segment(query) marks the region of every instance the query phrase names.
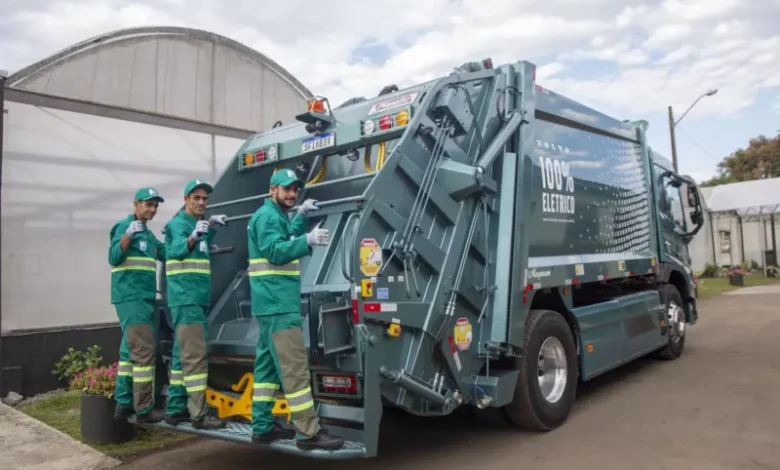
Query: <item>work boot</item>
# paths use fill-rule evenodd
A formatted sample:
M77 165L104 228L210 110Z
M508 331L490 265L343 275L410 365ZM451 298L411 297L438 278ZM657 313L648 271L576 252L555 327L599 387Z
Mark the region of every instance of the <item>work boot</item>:
M325 429L321 429L314 437L309 439L297 440L296 444L299 449L306 450L322 449L323 450L336 450L343 446L344 442L342 438L335 436L331 436Z
M191 420L192 428L199 429L210 430L224 428L228 424L224 421L216 417L209 415L207 415L202 418L198 420Z
M166 423L172 426L176 426L181 423L189 421L190 417L188 410L185 410L180 412L166 415L165 420Z
M136 415L136 423L156 423L162 421L165 417L165 413L161 410L153 409L145 413Z
M119 420L127 420L130 416L134 414L134 409L131 407L126 407L118 405L115 408L114 419Z
M291 429L286 429L276 422L274 428L270 432L262 434L252 434L252 442L256 444L264 444L269 443L275 440L284 439L292 439L295 435L295 431Z

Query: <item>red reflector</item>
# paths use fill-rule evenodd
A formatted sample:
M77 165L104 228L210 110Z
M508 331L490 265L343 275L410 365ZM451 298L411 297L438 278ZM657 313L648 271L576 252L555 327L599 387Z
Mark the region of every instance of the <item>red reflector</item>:
M451 348L451 351L453 354L456 353L456 349L453 338L452 336L449 336L448 339L449 344Z
M386 130L390 128L392 124L392 120L390 116L386 115L379 119L379 123L378 125L381 130Z
M265 157L265 152L262 150L258 150L255 155L255 160L258 162L263 162Z
M354 375L329 374L320 376L321 384L323 390L329 393L357 393L357 381Z
M575 278L572 279L572 285L580 284L579 283L579 279L575 277Z
M358 300L356 299L352 299L351 302L351 319L353 324L358 324L359 322Z
M525 289L525 290L530 291L534 290L534 288L533 284L528 284Z
M378 303L364 303L364 308L363 308L365 312L380 312L381 310L381 305Z

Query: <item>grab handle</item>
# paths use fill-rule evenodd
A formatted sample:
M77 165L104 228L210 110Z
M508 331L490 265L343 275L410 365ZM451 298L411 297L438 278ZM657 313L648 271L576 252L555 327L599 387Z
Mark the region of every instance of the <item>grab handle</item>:
M350 223L354 217L356 220L360 216L358 212L352 212L348 217L346 222L344 226L344 236L342 242L343 257L342 258L342 272L345 278L346 279L351 282L354 282L353 278L350 272L348 272L347 267L349 262L348 255L348 245L351 246L354 241L350 235L349 231Z

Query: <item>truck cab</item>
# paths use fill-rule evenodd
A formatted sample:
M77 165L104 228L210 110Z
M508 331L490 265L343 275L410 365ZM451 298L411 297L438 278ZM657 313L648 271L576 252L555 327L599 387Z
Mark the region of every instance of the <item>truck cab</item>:
M700 191L693 178L675 173L671 162L648 146L651 157L653 185L657 211L658 237L657 241L660 267L659 276L662 281L676 285L688 307L686 314L686 321L691 324L695 323L698 317L696 306L697 291L691 266L689 244L704 224L704 213Z

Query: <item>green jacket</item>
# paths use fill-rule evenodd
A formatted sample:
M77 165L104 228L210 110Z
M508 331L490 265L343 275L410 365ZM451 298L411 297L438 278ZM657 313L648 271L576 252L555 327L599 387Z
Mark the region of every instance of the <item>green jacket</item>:
M209 248L216 232L213 228L194 245L192 250L189 249L187 241L195 228L198 220L182 209L169 221L165 228L165 245L167 258L166 265L167 303L169 307L188 305L209 306L211 293L211 278Z
M136 217L132 214L127 217L116 222L111 229L109 239L108 261L111 266L111 304L133 300L146 299L155 299L157 291L157 261L165 262L166 256L166 248L148 228L143 232L136 234L127 250L123 253L119 242L130 224Z
M249 274L251 293L251 315L258 316L300 312L300 292L301 288L299 258L310 254L311 250L306 241L306 229L308 225L308 219L305 215L298 213L291 220L277 204L268 197L263 205L253 214L248 223Z

